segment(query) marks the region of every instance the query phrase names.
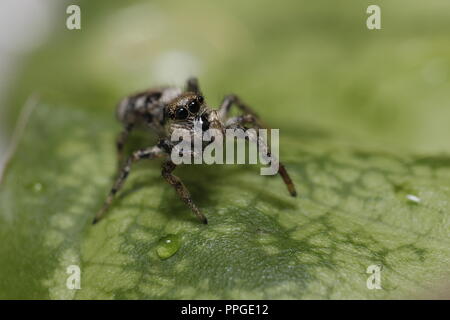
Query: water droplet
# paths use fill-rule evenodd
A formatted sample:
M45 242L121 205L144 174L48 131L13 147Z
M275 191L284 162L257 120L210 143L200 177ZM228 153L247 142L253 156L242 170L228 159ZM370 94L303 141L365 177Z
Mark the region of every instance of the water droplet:
M32 183L27 186L30 190L36 193L41 192L43 189L43 187L42 183L38 182L34 183Z
M417 192L407 183L401 183L403 184L398 184L394 185L394 190L398 197L402 200L406 200L408 202L407 203L416 205L420 203L421 199L417 196Z
M407 200L413 203L417 204L421 202L421 199L420 198L416 196L411 194L407 194L406 196Z
M178 251L181 246L181 241L179 236L172 234L168 234L170 235L165 236L159 240L156 250L156 251L158 255L161 259L167 259L172 256Z

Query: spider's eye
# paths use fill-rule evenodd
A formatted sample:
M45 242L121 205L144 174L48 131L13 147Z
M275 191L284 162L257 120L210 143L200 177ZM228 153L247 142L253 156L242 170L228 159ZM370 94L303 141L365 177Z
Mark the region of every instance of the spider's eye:
M189 102L188 107L189 111L194 114L198 112L200 108L200 104L198 100L191 100L193 101Z
M175 118L178 120L183 120L187 118L189 114L187 110L188 109L186 109L182 107L178 109L177 109L175 114Z

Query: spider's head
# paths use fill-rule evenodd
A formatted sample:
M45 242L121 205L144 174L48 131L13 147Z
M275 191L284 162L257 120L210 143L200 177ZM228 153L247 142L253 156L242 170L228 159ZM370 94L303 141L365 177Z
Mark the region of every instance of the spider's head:
M222 125L219 120L216 111L209 108L204 101L204 98L200 94L191 92L186 92L177 97L169 104L165 107L165 117L168 121L169 127L169 132L179 128L191 130L197 125L201 126L202 132L211 129L218 129L222 130Z
M203 96L195 93L188 92L179 96L175 99L166 107L165 112L167 118L172 121L180 123L187 122L194 122L195 118L202 114L205 108Z

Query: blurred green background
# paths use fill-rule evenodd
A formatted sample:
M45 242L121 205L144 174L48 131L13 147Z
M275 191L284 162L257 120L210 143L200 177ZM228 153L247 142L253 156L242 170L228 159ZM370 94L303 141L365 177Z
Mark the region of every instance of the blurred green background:
M76 32L65 29L65 4L61 2L51 38L25 62L6 106L12 111L2 125L12 126L12 119L31 92L38 92L43 101L92 110L111 115L118 100L131 92L160 84L182 84L188 75L198 75L209 104L217 106L226 93L237 93L257 109L273 126L285 131L320 134L321 130L338 132L355 141L420 152L435 152L448 151L450 108L450 41L450 2L439 0L423 2L397 1L230 1L77 1L82 10L82 29ZM381 6L382 30L368 30L366 26L366 9L371 3Z

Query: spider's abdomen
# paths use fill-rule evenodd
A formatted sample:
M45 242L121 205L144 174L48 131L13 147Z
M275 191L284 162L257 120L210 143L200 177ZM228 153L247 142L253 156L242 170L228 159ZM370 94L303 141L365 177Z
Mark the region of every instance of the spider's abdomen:
M119 121L125 125L130 124L146 123L149 124L153 122L162 122L163 118L164 108L169 102L181 94L181 89L169 87L168 88L152 89L129 96L121 100L117 107L116 114Z

